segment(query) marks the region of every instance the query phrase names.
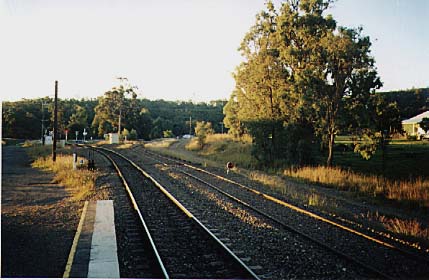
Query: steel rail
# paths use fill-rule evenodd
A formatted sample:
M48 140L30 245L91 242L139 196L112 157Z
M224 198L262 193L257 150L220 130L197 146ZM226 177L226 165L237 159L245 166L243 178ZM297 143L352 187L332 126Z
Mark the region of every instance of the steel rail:
M228 182L229 183L236 185L259 196L296 211L296 212L304 214L321 221L327 223L376 243L395 250L408 256L422 260L427 262L427 260L387 243L342 225L334 222L304 209L298 207L276 198L233 181L229 179L194 166L172 159L157 155L158 156L174 162L179 165L184 166L197 171L202 172ZM212 188L240 204L254 211L278 224L294 233L301 235L307 239L323 247L344 258L345 258L386 279L396 279L384 273L375 268L364 263L329 246L286 224L232 195L205 181L185 171L179 170L178 171ZM168 166L165 162L152 158L162 164Z
M299 235L312 242L328 250L337 255L364 268L373 273L386 279L395 279L390 276L350 256L343 253L308 235L289 225L288 225L267 213L259 209L254 207L246 202L224 191L208 182L205 181L187 172L179 170L182 173L204 184L242 205L281 226L289 231Z
M204 184L242 205L268 219L276 223L281 226L287 230L304 238L323 248L369 271L376 275L385 279L393 280L394 278L382 272L377 269L366 264L354 258L335 249L318 240L313 238L307 234L304 233L293 227L286 224L274 217L273 217L265 212L256 208L234 196L224 191L208 182L189 173L181 170L177 170L180 172ZM128 161L136 168L149 177L148 178L161 187L157 181L153 177L148 174L139 166L134 163L121 154L114 151L108 149L102 148L116 154L117 155ZM198 223L204 227L213 237L217 239L215 236L198 221ZM162 162L157 160L157 161L166 166L168 166L168 164ZM219 241L225 249L230 250L225 246ZM241 263L241 261L237 256L237 258ZM180 203L180 208L183 207ZM193 215L192 217L196 219Z
M148 173L135 163L123 155L113 150L102 147L96 147L98 148L92 147L96 149L101 149L112 153L120 157L129 163L139 171L164 193L174 204L190 218L197 224L219 245L227 252L230 257L231 257L255 279L260 280L260 278L230 249L217 237L200 221L187 209L155 179Z
M326 223L371 241L386 247L397 251L407 256L424 262L429 263L428 259L398 247L390 243L381 240L363 233L351 228L321 216L277 198L267 194L244 185L227 178L192 165L151 152L146 152L173 162L179 165L182 165L189 168L209 175L217 178L224 181L237 186L249 192L254 193L259 196L278 204ZM164 163L158 160L158 162L168 165Z
M130 199L135 211L137 212L139 219L144 228L146 234L148 238L151 245L151 247L155 255L160 268L163 274L163 275L166 279L170 279L170 278L162 260L154 242L148 228L146 223L143 217L136 201L128 184L118 166L114 160L108 155L104 152L99 150L100 149L95 147L91 147L104 156L112 163L121 179Z

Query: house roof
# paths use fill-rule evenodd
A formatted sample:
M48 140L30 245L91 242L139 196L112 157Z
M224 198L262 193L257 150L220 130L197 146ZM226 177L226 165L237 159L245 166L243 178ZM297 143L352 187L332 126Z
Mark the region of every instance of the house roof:
M425 112L420 114L416 116L409 119L404 120L403 119L402 124L413 124L419 123L421 122L423 118L429 118L429 111L427 111Z

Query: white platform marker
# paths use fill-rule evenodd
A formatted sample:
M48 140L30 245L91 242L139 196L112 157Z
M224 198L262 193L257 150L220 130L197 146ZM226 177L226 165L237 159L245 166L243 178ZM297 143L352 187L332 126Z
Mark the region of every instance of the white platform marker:
M116 237L114 219L113 200L101 200L97 202L96 211L90 256L90 260L88 270L88 278L120 278L119 267L117 252Z

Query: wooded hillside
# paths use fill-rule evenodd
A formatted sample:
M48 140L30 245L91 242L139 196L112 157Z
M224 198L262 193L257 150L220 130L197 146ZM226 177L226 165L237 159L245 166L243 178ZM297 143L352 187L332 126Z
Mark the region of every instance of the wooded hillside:
M147 139L163 137L163 132L169 130L176 136L190 133L190 116L192 120L191 130L193 134L196 121L203 121L211 122L216 132L222 132L223 107L226 102L220 100L207 103L198 103L175 101L136 99L132 105L132 111L137 112L138 119L128 120L124 113L123 127L129 131L137 130L137 137ZM38 99L26 99L14 102L2 102L2 126L4 138L35 139L40 139L42 132L42 119L44 119L44 128L48 131L52 130L53 116L53 100L49 98L40 98ZM97 99L60 99L58 114L60 138L64 138L65 129L69 130L69 139L75 139L75 131L79 131L79 139L81 139L84 127L88 133L87 137L101 138L104 133L117 131L117 127L108 127L100 133L94 123L96 113L95 109L101 98Z

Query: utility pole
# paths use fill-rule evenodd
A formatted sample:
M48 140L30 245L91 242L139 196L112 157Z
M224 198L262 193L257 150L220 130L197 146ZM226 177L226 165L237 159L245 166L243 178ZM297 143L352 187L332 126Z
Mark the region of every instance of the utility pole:
M119 122L118 129L118 133L120 139L121 131L121 116L122 108L122 104L120 104L119 113L119 117L118 124Z
M58 108L57 104L58 90L58 81L55 81L55 90L54 109L54 118L53 133L53 137L52 156L52 161L55 162L56 160L56 146L58 130L58 125L57 114Z
M221 132L223 135L224 131L224 123L222 122L220 122L221 126Z
M44 125L45 120L44 119L44 106L46 103L45 104L43 100L42 101L42 113L41 128L41 141L43 146L45 144Z
M189 127L190 131L189 129L189 135L192 135L192 118L190 115L190 122L189 120L190 129Z

